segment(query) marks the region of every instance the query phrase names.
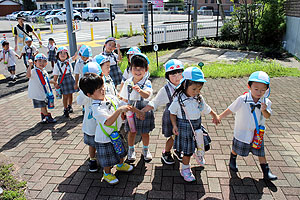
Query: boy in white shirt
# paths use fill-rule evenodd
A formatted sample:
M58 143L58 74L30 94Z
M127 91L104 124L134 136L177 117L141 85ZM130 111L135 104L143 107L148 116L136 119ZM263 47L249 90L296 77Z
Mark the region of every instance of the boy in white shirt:
M23 56L24 60L24 63L26 67L27 70L28 67L28 61L29 59L34 60L34 57L39 53L37 49L33 44L32 46L32 38L30 37L26 37L25 40L26 45L23 48L21 52L21 54L19 58L20 60Z
M8 71L10 72L11 76L11 80L14 81L16 80L15 71L15 66L16 64L14 56L18 57L19 59L19 55L13 50L9 48L9 42L5 40L1 41L3 49L0 52L0 61L4 60L4 65L6 66Z
M270 172L268 164L266 160L264 148L264 142L262 138L261 142L258 148L255 144L255 132L260 126L264 126L265 120L269 118L272 113L271 106L271 102L266 96L269 92L270 78L264 71L258 71L251 74L248 80L248 84L249 92L244 94L240 96L219 116L220 120L224 118L228 115L232 113L236 113L235 118L235 122L234 135L232 149L229 166L232 171L237 172L238 168L236 162L237 155L244 156L248 156L250 151L254 155L258 156L261 168L262 168L264 179L271 180L275 180L278 178Z

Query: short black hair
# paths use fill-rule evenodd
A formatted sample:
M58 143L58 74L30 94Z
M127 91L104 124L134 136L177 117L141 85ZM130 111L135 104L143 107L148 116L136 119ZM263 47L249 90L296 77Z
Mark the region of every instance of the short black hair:
M56 55L56 59L59 60L60 60L59 57L59 53L60 53L59 51ZM68 51L67 54L67 59L71 58L70 57Z
M141 67L146 69L144 70L148 70L148 62L144 57L139 55L134 55L136 56L131 57L131 69L133 66L137 67Z
M88 94L92 95L96 90L102 87L104 83L102 78L98 75L95 73L85 73L85 75L80 79L79 83L79 87L83 92L84 94L88 96Z
M170 80L169 77L169 75L174 74L178 72L182 72L181 73L185 70L181 69L175 69L177 70L173 70L165 73L165 78L169 80Z
M6 46L4 45L9 45L9 42L7 41L3 41L2 43L2 47Z
M253 81L249 81L248 84L250 88L253 83ZM267 85L267 90L269 88L269 84L265 84Z
M54 39L53 38L49 38L48 41L54 41Z

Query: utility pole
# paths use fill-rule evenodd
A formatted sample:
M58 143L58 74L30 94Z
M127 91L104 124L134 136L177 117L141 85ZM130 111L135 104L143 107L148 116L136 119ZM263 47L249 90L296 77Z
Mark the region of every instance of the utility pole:
M146 34L147 44L149 43L149 33L148 18L148 0L143 0L143 4L144 12L143 11L144 19L144 29L146 30Z
M72 24L73 16L73 11L72 0L65 0L66 15L67 25L68 34L69 42L70 56L73 56L77 50L76 38L75 31L74 32Z
M198 12L197 14L198 10L197 5L198 0L194 0L193 3L194 10L193 15L193 23L192 21L193 27L192 25L193 29L192 28L193 32L192 36L195 37L197 36L197 18Z

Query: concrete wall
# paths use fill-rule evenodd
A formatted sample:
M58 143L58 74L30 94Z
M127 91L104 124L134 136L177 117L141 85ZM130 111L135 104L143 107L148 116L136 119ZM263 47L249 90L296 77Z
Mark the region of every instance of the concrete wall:
M290 53L300 58L300 17L287 16L287 27L285 39L286 41L286 50Z

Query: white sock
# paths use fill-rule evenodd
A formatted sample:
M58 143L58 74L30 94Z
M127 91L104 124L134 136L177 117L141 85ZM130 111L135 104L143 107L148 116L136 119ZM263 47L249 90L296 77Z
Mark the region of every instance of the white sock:
M182 164L182 170L184 170L191 167L189 166L191 165L186 165Z

